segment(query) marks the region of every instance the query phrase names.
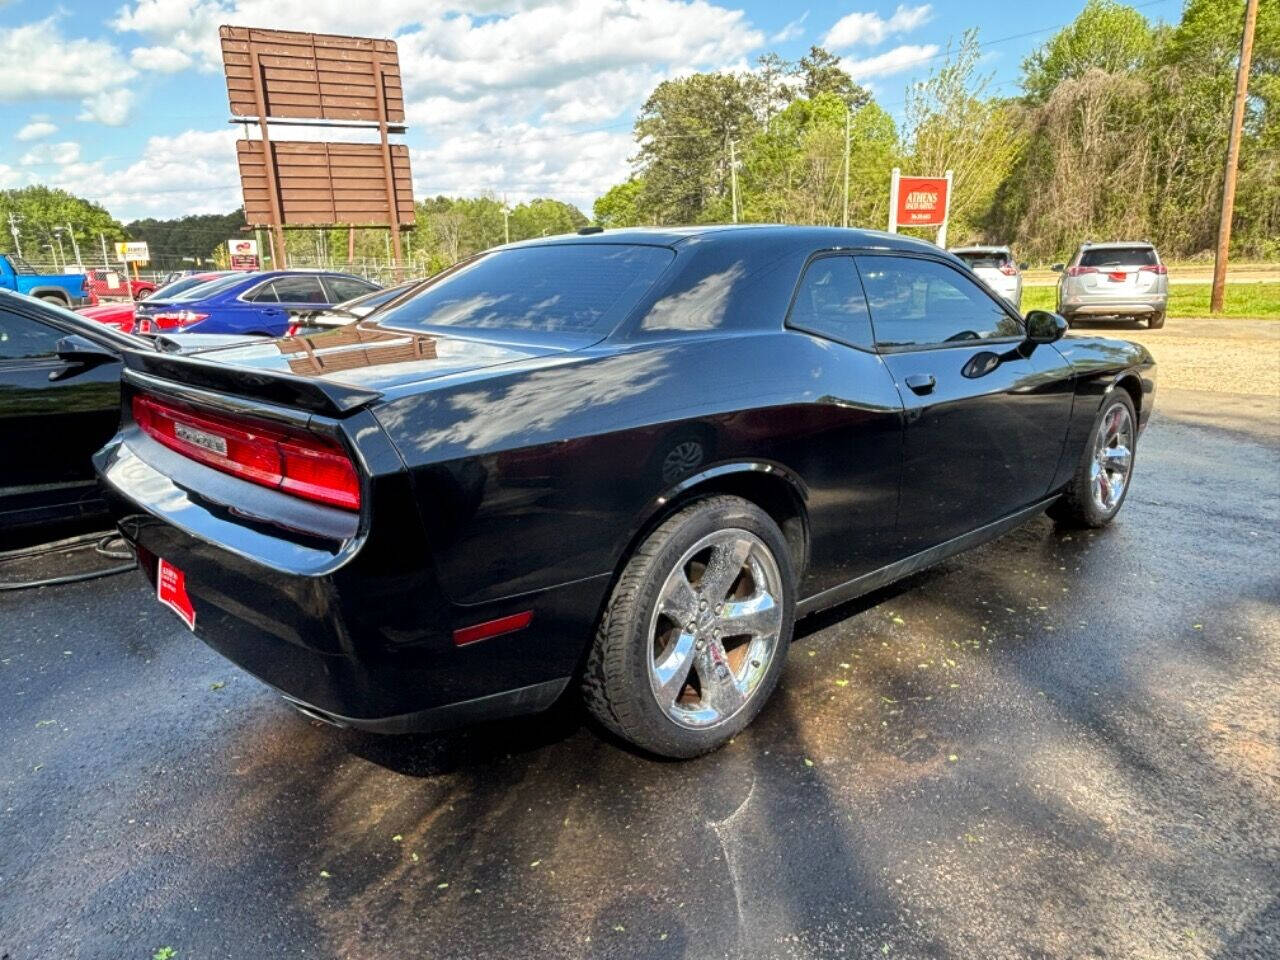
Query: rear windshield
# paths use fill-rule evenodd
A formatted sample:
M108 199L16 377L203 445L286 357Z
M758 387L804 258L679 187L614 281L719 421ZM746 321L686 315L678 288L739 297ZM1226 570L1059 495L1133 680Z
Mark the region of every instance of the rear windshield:
M193 275L180 278L157 289L153 295L157 300L161 300L172 297L194 287L210 282L211 278L205 276Z
M1010 263L1008 256L998 253L960 252L955 254L972 269L983 268L989 268L998 269Z
M1154 266L1158 263L1155 250L1150 247L1137 246L1133 247L1095 248L1084 250L1078 265L1086 267L1140 266Z
M174 296L166 296L162 298L157 294L152 295L154 299L172 302L193 301L201 300L221 292L226 289L244 281L248 275L239 273L205 281L184 290Z
M626 316L674 258L674 251L663 247L611 244L561 244L492 251L444 275L420 292L380 313L380 323L388 327L420 329L440 328L603 336Z

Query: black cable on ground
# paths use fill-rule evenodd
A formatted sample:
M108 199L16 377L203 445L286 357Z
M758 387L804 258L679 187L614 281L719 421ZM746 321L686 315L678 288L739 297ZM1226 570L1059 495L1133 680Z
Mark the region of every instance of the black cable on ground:
M99 570L29 581L11 582L0 581L0 591L12 591L80 582L127 572L135 568L137 564L132 552L117 532L95 532L29 548L0 552L0 568L7 564L29 559L42 558L81 549L93 543L95 552L110 559L128 560L127 563Z

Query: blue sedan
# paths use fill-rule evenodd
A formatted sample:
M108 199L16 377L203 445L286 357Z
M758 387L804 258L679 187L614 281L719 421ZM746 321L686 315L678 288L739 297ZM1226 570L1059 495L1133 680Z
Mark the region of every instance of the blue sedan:
M378 285L352 275L317 271L269 271L226 275L185 290L173 297L157 296L138 304L136 332L147 334L186 332L274 336L284 336L295 312L311 311L354 298L378 289Z

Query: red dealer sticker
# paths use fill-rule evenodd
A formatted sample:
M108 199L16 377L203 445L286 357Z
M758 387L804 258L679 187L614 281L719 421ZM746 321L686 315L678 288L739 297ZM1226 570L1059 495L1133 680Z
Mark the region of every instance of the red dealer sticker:
M194 630L195 612L185 588L185 574L161 557L158 561L157 580L157 597L161 603L173 610L180 616L190 629Z

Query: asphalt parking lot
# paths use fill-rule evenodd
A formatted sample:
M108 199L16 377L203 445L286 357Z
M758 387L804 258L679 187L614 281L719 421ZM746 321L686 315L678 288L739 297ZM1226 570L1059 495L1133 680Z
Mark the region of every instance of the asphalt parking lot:
M1280 340L1263 324L1242 348L1258 374L1228 381L1205 374L1241 327L1172 320L1164 332L1116 331L1147 341L1163 366L1156 413L1139 449L1134 487L1116 525L1101 533L1060 532L1044 517L973 553L802 625L779 693L751 728L721 752L691 763L654 762L607 741L569 705L546 715L433 737L382 738L318 726L205 648L151 598L138 574L0 597L0 957L150 958L165 947L186 958L596 957L1275 958L1280 949Z

